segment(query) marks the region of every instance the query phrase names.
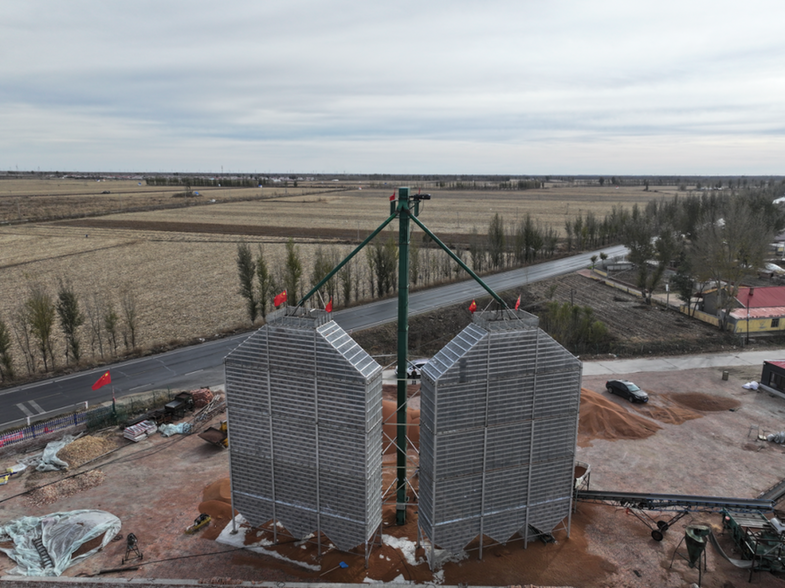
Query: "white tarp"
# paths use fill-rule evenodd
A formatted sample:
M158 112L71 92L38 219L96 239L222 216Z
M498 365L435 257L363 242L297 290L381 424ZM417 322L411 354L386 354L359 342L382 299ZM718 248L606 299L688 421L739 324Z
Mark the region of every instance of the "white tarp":
M36 467L37 471L56 471L60 469L67 469L69 464L57 457L57 453L67 445L79 437L77 436L65 435L62 439L50 442L46 446L41 455L40 460Z
M24 517L0 526L0 542L13 540L14 548L0 548L18 564L10 573L16 575L39 576L60 576L65 569L98 551L114 538L121 529L120 519L108 512L99 510L78 510L74 511L54 513L40 517ZM100 546L76 557L72 555L85 543L102 535L103 539ZM43 544L54 565L45 564L34 543L39 537Z

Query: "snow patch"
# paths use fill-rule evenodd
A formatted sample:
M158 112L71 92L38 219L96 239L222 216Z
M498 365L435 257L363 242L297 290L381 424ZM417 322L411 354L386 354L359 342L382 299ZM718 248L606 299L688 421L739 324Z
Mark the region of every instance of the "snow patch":
M382 539L384 544L400 551L409 565L416 566L424 562L423 558L418 560L415 557L416 543L410 540L403 538L399 538L383 534Z
M266 555L314 571L321 571L321 566L309 564L288 558L273 550L263 549L274 545L270 539L263 539L255 542L249 545L245 545L246 536L252 529L248 526L242 526L247 521L240 515L235 516L235 524L237 528L237 534L231 534L232 524L227 525L216 540L219 543L245 549Z

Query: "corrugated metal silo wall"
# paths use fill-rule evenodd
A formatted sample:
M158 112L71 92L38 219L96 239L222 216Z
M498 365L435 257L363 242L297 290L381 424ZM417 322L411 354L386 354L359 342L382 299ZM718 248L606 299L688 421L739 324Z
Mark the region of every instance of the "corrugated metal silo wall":
M536 534L530 527L549 534L570 512L581 383L581 362L536 326L536 317L519 311L502 320L480 315L428 363L423 371L421 396L420 477L419 525L435 546L458 552L481 533L503 543L518 531L532 539Z
M323 312L311 311L307 317L284 316L268 317L268 322L225 359L229 436L234 506L255 527L275 518L293 535L301 538L320 529L339 549L348 550L367 541L381 524L382 391L382 368L355 341Z

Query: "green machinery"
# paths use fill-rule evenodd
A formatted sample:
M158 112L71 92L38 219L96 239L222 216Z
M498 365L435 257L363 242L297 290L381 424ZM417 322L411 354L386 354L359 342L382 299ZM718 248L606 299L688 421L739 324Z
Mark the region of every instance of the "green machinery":
M727 531L740 552L743 559L751 562L750 571L750 580L754 571L764 571L781 572L785 571L785 526L775 518L770 520L760 513L739 513L722 510L722 517L723 529Z

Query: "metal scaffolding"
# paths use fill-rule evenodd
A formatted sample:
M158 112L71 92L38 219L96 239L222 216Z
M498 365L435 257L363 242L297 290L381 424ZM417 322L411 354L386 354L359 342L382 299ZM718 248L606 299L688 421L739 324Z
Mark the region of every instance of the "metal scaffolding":
M300 539L316 532L320 555L322 533L344 552L364 543L367 557L370 543L381 523L382 399L382 368L324 311L290 307L268 315L267 323L225 358L233 505L255 528L271 520L281 523L291 534Z
M551 533L566 517L568 535L573 485L581 378L581 362L540 329L536 317L525 312L506 310L474 314L473 321L423 368L421 398L419 530L429 541L431 566L435 546L457 553L479 536L481 558L484 536L504 544L519 532L525 542Z

